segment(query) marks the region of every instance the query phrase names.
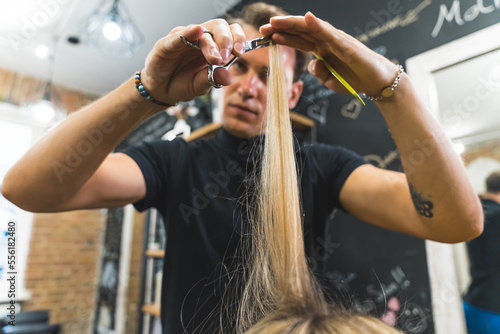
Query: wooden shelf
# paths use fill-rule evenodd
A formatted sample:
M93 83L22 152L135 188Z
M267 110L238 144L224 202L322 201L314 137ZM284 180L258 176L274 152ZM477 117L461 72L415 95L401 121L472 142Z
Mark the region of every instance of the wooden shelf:
M315 126L315 122L314 120L310 118L292 111L290 113L290 118L292 122L292 127L302 130L310 129L311 128Z
M149 250L146 250L146 256L156 258L163 258L165 254L165 251L161 249L155 250L151 249L147 249Z
M188 142L210 137L217 134L220 130L223 124L220 123L211 123L204 126L193 131L189 137L185 140ZM313 119L307 117L292 111L290 113L290 118L292 122L292 127L301 130L306 130L314 127L315 123Z
M155 304L147 304L142 306L142 310L143 312L151 315L156 317L160 317L160 306Z
M221 128L221 123L211 123L204 126L193 131L190 135L186 140L187 142L194 141L199 139L211 137L219 132Z

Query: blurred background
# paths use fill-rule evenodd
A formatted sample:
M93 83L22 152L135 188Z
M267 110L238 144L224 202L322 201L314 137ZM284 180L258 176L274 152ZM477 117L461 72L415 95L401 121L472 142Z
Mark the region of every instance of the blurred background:
M6 171L31 145L65 117L114 89L143 67L145 58L156 42L176 26L204 22L254 1L220 0L161 1L157 0L20 0L0 3L0 82L0 183ZM16 222L17 310L48 310L51 323L60 325L60 333L155 333L159 331L157 298L165 236L162 222L155 212L139 214L130 206L111 210L86 210L54 214L33 214L20 210L0 196L0 304L9 305L7 273L8 221ZM310 11L357 38L375 51L405 66L420 93L462 157L478 194L485 193L484 181L489 172L500 169L500 4L496 1L456 0L394 0L282 1L269 1L296 15ZM465 245L442 245L375 228L341 212L333 212L328 223L330 236L317 256L309 259L313 267L323 267L325 285L350 295L355 308L381 315L392 312L396 315L395 325L408 333L466 333L460 299L470 281L468 257ZM336 94L324 88L310 74L304 74L305 91L295 111L313 121L313 140L351 148L381 168L401 170L401 161L385 122L372 102L365 107L350 96ZM139 126L116 150L148 140L186 137L195 130L218 121L217 92L213 91L206 96L161 113ZM411 167L425 162L426 150L424 144L409 163ZM399 307L388 310L386 302L393 297ZM8 312L3 305L0 314Z

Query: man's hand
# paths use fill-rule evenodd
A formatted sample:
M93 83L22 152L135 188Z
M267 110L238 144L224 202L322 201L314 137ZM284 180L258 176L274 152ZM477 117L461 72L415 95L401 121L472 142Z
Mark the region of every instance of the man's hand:
M316 17L310 12L303 16L291 16L273 17L269 23L260 28L260 32L264 35L273 34L272 38L275 43L289 46L305 52L311 52L324 58L356 91L365 93L370 96L378 96L384 88L392 84L398 71L397 67L387 59L368 48L353 37L337 29L327 22ZM315 59L311 61L308 68L309 72L315 76L327 87L337 92L348 93L344 86L328 71L320 60Z
M389 128L400 155L405 175L382 170L369 166L363 166L354 171L346 182L341 193L341 202L347 210L362 219L378 226L432 240L451 243L469 240L478 236L483 230L483 216L481 206L468 177L460 157L455 153L452 143L416 92L409 77L403 74L394 95L375 102L384 118ZM384 88L392 85L398 72L396 65L368 48L356 39L310 13L303 16L285 16L272 18L269 23L260 28L261 34L270 35L275 43L282 44L321 56L357 91L372 96L379 96ZM308 70L327 87L338 92L348 92L330 73L319 60L312 60Z
M244 32L240 25L236 24L229 25L225 20L218 19L208 21L200 25L192 25L185 27L176 27L165 37L158 41L146 59L145 69L142 71L141 78L145 87L152 96L165 103L174 104L180 101L189 101L198 96L206 94L211 87L208 78L207 62L213 65L223 65L231 59L232 55L241 56L244 51L246 40ZM232 81L232 77L228 71L222 68L214 72L216 82L223 85L229 85ZM200 50L196 49L185 44L181 39L181 35L190 42L199 41ZM205 29L211 33L204 33Z

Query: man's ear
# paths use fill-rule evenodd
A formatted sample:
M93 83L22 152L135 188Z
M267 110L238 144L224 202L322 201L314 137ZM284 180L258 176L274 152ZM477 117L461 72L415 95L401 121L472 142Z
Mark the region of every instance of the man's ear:
M292 87L289 93L288 103L289 109L294 109L301 95L303 88L303 81L299 80L293 83L292 82Z

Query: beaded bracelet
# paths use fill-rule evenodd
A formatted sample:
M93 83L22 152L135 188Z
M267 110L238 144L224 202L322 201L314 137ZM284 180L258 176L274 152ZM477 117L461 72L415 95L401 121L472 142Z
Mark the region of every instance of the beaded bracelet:
M135 81L136 87L138 90L141 96L142 96L148 100L162 106L171 107L175 105L168 104L157 100L150 95L142 84L140 75L141 75L140 71L136 71L138 72L135 72Z
M399 64L397 65L398 69L398 73L392 85L383 89L382 91L382 95L376 97L368 96L364 94L366 99L373 101L379 101L383 99L384 98L388 98L392 96L404 72L404 69L402 65Z

